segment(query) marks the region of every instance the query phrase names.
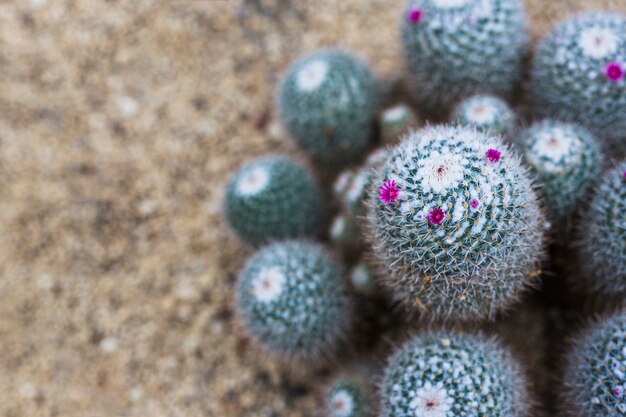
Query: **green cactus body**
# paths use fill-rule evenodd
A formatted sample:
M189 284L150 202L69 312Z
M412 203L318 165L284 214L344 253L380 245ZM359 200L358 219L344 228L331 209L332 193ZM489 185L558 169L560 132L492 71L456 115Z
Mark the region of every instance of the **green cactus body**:
M412 307L420 307L429 319L472 320L490 318L517 300L537 272L542 255L544 219L527 170L521 165L519 157L506 146L500 138L478 132L473 128L442 126L425 128L412 134L393 150L377 178L381 191L369 197L370 239L382 273L386 275L384 282L391 287L397 299Z
M237 285L237 304L240 317L252 338L268 351L279 356L304 360L312 360L333 354L340 343L350 331L353 317L353 307L346 295L346 290L337 267L327 252L321 245L300 241L286 241L269 245L261 249L250 259L240 275Z
M386 110L382 114L380 119L381 133L381 137L384 144L391 145L396 144L409 129L418 127L419 121L413 111L408 106L401 104L399 104Z
M622 312L600 322L594 324L575 339L573 348L567 356L565 377L564 377L561 403L562 411L569 417L613 417L626 416L626 338L626 313Z
M378 95L375 81L366 64L351 53L336 49L316 51L298 60L289 68L280 85L278 95L278 104L282 122L301 148L320 164L332 167L355 161L365 154L370 144L373 131L373 119L377 107Z
M452 121L463 126L472 126L482 132L489 132L503 135L510 138L515 128L516 117L514 112L505 101L494 96L484 95L475 95L461 101L455 109L452 115Z
M545 120L534 124L519 135L517 144L521 154L538 183L549 215L552 222L559 223L572 213L588 192L590 187L598 177L601 163L601 155L599 147L594 138L587 130L577 125L549 120Z
M329 417L369 417L373 415L372 410L370 387L368 381L361 377L355 376L345 376L337 379L333 382L326 396L326 415Z
M251 161L233 175L227 187L225 199L225 215L230 225L245 242L256 244L272 240L306 236L312 237L318 235L323 219L323 207L319 188L308 172L294 161L282 156L268 156Z
M525 15L522 2L518 0L409 0L402 23L402 42L414 94L421 104L431 111L449 111L451 106L458 101L477 92L508 96L521 76L522 60L527 42Z
M386 370L381 393L383 411L381 417L453 417L462 416L485 417L521 417L527 415L529 406L526 391L526 384L518 365L507 351L496 342L481 335L474 336L443 333L438 333L416 337L408 342L392 355Z
M618 13L600 12L584 12L570 18L559 24L540 42L533 63L531 81L531 90L537 113L544 116L576 121L589 129L610 146L625 151L624 134L626 127L626 82L623 75L626 68L626 17Z
M582 285L587 288L610 296L623 297L626 293L626 161L622 161L619 165L606 172L595 189L593 198L578 227L578 251L581 273L576 275Z

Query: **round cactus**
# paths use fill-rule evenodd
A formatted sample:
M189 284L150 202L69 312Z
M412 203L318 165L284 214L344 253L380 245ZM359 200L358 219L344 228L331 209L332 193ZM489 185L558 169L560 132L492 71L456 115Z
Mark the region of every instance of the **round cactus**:
M366 152L370 144L373 131L373 118L377 107L378 95L375 81L366 64L354 55L338 49L330 49L315 52L298 60L289 68L280 85L278 95L278 104L282 121L300 147L319 163L328 166L339 165L357 160Z
M622 312L600 322L594 324L575 339L573 348L567 356L566 369L563 386L561 406L566 416L573 417L611 417L626 416L626 349L626 312Z
M490 132L496 134L500 134L509 137L511 136L515 127L516 118L514 112L505 101L494 96L486 95L475 95L461 101L454 110L452 116L452 121L464 126L472 126L482 132Z
M519 157L506 146L500 138L478 132L473 128L441 126L426 128L412 134L393 150L378 176L381 191L370 196L370 239L382 270L387 276L384 281L391 287L397 299L410 306L420 307L432 319L472 320L489 318L516 301L538 271L542 250L544 220L527 171L521 164Z
M382 388L382 417L441 417L464 416L489 417L521 417L527 415L529 403L526 392L526 383L519 366L511 357L510 353L493 340L480 335L474 336L443 333L437 333L416 337L408 342L392 355L386 370Z
M240 275L237 286L237 303L239 314L247 330L258 343L271 353L296 359L312 360L321 357L331 355L350 330L353 316L353 308L336 265L323 247L319 245L302 241L284 241L269 245L261 249L250 259Z
M409 129L418 127L419 122L413 111L408 106L401 104L399 104L384 111L381 116L381 136L383 143L390 145L398 142L403 134L407 133Z
M545 120L532 125L519 135L517 144L524 160L530 168L533 175L538 180L547 210L552 222L559 222L571 214L587 193L599 174L601 162L601 156L599 147L594 138L587 130L577 125L549 120Z
M509 96L521 75L522 61L527 42L525 15L522 2L518 0L409 0L402 23L402 41L414 94L421 104L432 111L449 111L452 104L465 97L480 92Z
M594 192L594 196L578 228L579 240L578 245L581 273L576 275L582 285L592 290L609 295L620 296L626 295L626 161L622 161L619 165L606 172Z
M623 133L626 129L626 82L623 75L626 68L626 17L618 13L600 12L584 12L568 19L556 26L540 43L533 62L531 81L531 92L539 115L577 121L607 141L609 145L626 148L623 143Z
M329 232L329 236L332 243L341 246L349 246L357 237L357 227L352 216L340 213L332 221Z
M268 156L251 161L233 175L227 187L225 199L225 215L230 225L242 239L252 244L257 244L271 240L305 236L316 236L323 222L323 208L320 191L314 180L306 170L290 159L280 156Z
M337 378L330 387L326 396L326 413L328 417L368 417L373 415L373 411L371 395L372 388L367 380L359 375L347 375Z
M368 267L366 263L360 262L352 268L349 272L349 280L352 287L356 292L362 295L371 295L376 287L375 276L374 272Z

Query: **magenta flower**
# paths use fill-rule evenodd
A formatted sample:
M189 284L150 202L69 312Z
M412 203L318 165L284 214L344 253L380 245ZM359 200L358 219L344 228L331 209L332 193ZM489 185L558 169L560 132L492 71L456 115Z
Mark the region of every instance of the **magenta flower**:
M399 195L399 191L394 180L388 180L383 183L383 185L379 187L380 192L379 199L385 202L385 204L389 204L392 202L397 200Z
M480 203L478 199L474 198L473 198L470 203L470 205L472 209L476 209L479 205Z
M435 208L430 211L429 214L428 218L431 223L435 225L440 225L443 221L445 218L445 214L443 210L439 208Z
M623 78L625 73L624 70L619 63L613 62L611 62L606 66L605 71L606 75L609 79L609 80L617 82Z
M626 172L625 170L623 174L624 178L626 178Z
M498 150L489 148L486 153L486 157L488 161L494 163L499 161L502 155L501 154Z
M422 10L418 8L413 8L408 12L407 17L408 21L413 24L418 23L421 21L422 17Z
M613 394L617 397L621 397L623 393L623 388L619 386L615 386L613 389Z

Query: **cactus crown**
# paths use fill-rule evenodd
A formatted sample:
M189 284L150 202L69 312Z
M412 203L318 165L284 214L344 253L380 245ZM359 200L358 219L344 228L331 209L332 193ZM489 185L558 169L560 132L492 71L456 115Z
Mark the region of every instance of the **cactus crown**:
M624 73L626 66L626 17L618 13L600 12L583 12L564 21L558 25L540 42L533 63L531 87L536 107L539 113L545 116L575 120L611 142L623 140L620 136L626 127L626 84Z
M287 241L268 245L257 252L248 262L244 270L240 273L237 289L237 303L242 320L252 337L270 352L300 359L312 359L322 356L332 354L337 344L344 338L351 326L352 309L337 267L323 247L319 245L302 241Z
M533 125L519 135L517 144L525 161L540 184L545 203L553 221L557 221L572 212L587 192L590 185L596 180L600 170L601 158L600 150L593 136L586 130L577 125L549 120L544 120Z
M319 50L301 58L291 65L280 84L278 94L278 104L282 121L300 147L319 163L329 166L337 165L354 161L362 156L369 146L372 133L373 117L377 106L378 96L375 81L366 64L351 53L338 49Z
M367 382L361 378L355 377L343 377L334 381L329 390L326 397L326 407L328 417L366 417L372 415L371 410L369 386L366 386Z
M582 261L580 278L584 280L585 286L602 293L623 296L626 292L626 160L606 172L594 192L594 196L579 226L579 257Z
M391 180L398 191L397 197L390 201L382 201L385 190L370 196L371 241L382 268L389 276L388 282L399 299L411 305L423 305L436 318L451 317L464 320L489 317L516 299L528 283L528 274L536 268L542 251L542 236L543 219L526 169L521 166L519 158L499 138L482 134L471 128L443 126L426 128L410 135L396 148L382 168L377 181L385 187Z
M526 394L525 383L518 366L507 351L496 342L481 335L471 336L443 333L436 333L417 337L411 340L399 349L389 361L382 386L383 411L382 416L389 417L450 417L454 416L507 417L523 417L528 409Z
M453 113L452 118L453 121L463 126L473 126L478 130L482 132L489 132L509 136L513 133L516 118L514 112L505 101L494 96L486 95L475 95L464 100L459 103Z
M562 397L562 406L571 416L582 417L590 416L599 417L609 417L626 416L626 395L624 391L626 387L626 313L622 312L601 322L594 324L575 340L573 349L568 355L564 383L565 388Z

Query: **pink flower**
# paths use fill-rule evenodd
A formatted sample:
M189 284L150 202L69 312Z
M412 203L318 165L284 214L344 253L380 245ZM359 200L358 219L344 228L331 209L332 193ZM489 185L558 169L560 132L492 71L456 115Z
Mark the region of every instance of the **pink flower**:
M619 386L614 386L612 392L613 390L613 394L617 397L621 397L623 393L623 388Z
M624 76L624 70L620 65L620 64L615 62L611 62L606 66L605 71L606 75L609 79L609 80L617 82L617 81L621 80Z
M445 214L443 210L439 208L435 208L430 211L429 214L428 218L431 223L435 225L439 225L443 222L445 218Z
M380 192L379 199L383 201L387 204L397 200L399 195L399 191L394 180L388 180L383 183L383 185L379 187Z
M498 150L490 148L486 153L486 157L488 161L494 163L499 161L502 155L501 154Z
M422 17L422 10L418 8L413 8L408 12L407 17L408 21L413 24L418 23L421 21Z
M476 209L479 205L480 203L478 199L474 198L473 198L470 203L470 207L473 209Z

